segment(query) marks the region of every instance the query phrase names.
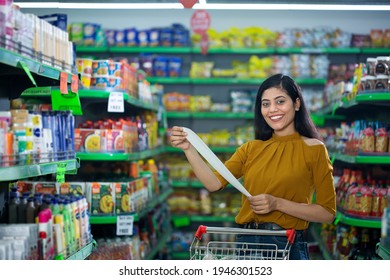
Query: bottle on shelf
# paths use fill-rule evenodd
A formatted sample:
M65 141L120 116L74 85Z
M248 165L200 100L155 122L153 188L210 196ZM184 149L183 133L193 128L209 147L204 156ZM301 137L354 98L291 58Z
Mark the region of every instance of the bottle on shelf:
M28 196L29 198L30 194L29 192L24 192L20 200L20 203L18 207L18 223L26 223L27 221L27 215L26 217L27 212Z
M20 203L20 195L17 189L18 188L12 188L9 195L8 215L8 223L13 224L14 224L18 223L18 210Z
M367 228L363 228L361 232L361 237L359 247L351 254L350 259L353 260L369 260L373 259L373 254L372 249L370 246L370 238L369 229Z

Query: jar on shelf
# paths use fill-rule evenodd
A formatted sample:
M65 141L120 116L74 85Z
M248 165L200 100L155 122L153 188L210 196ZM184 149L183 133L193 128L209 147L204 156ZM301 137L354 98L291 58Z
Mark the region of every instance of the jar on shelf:
M375 89L378 90L388 90L389 88L389 75L377 75L376 78L375 85Z
M374 76L366 76L365 79L365 90L375 90L376 86L376 77Z
M375 68L375 75L389 75L390 59L390 57L388 56L379 56L381 57L377 57L377 60Z
M375 76L375 71L377 60L376 58L370 57L368 59L367 57L366 63L367 75L374 76Z

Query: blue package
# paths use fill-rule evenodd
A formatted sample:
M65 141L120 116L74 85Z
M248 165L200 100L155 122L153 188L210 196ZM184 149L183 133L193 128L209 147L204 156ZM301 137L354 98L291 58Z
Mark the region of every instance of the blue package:
M66 14L62 14L56 13L57 14L53 14L47 15L39 16L39 18L44 20L64 31L67 32L67 16Z
M137 35L138 41L138 45L141 46L148 46L149 42L150 30L140 30Z
M162 28L160 31L160 46L172 46L173 44L173 29L171 28Z
M169 59L165 57L159 56L160 57L156 57L153 62L153 76L158 77L169 77L169 67L168 69L169 63Z
M115 37L114 42L115 42L114 45L117 46L125 46L126 44L126 34L125 30L116 30L115 32L114 39Z
M182 63L182 59L177 57L174 57L169 59L168 67L169 69L169 77L180 77L181 75Z
M137 46L138 44L138 30L134 28L127 28L129 29L125 29L124 32L125 42L126 46Z
M151 46L159 46L160 42L160 30L157 28L152 28L154 29L150 29L149 36L149 41L148 45Z
M115 44L115 31L117 30L113 29L106 29L105 28L104 33L106 40L108 46L114 46Z

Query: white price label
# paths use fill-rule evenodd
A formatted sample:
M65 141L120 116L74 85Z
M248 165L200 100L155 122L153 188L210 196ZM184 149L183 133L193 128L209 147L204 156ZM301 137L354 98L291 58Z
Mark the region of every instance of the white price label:
M119 112L123 113L124 111L124 101L123 92L110 92L110 94L108 102L108 107L107 111L110 112Z
M129 236L133 235L133 231L134 217L133 215L120 215L118 216L117 217L117 222L116 229L117 227L116 234L119 235L125 235Z

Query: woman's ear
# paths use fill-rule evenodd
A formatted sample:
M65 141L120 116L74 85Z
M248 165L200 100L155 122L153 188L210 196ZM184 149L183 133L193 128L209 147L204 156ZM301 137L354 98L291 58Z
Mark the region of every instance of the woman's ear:
M299 111L300 107L301 103L300 105L300 100L301 99L297 98L294 105L295 107L295 111Z

